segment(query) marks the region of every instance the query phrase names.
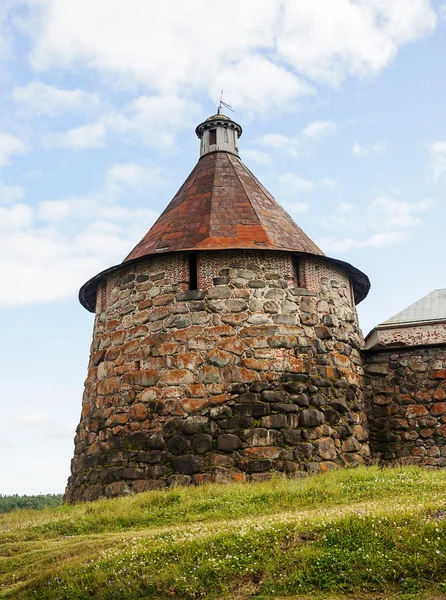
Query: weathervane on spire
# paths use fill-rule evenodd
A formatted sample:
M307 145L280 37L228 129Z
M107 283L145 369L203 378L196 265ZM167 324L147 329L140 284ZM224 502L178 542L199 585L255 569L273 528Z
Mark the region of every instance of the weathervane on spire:
M218 110L217 114L220 115L222 106L226 107L227 108L231 111L234 112L234 109L228 104L222 101L223 91L222 89L221 92L220 101L218 106Z

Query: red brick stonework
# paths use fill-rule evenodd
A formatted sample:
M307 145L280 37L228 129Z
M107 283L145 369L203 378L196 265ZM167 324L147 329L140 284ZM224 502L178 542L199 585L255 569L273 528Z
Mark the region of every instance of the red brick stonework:
M183 253L152 257L124 266L103 279L98 291L93 341L80 421L75 440L75 453L65 498L72 502L159 488L166 486L263 479L275 471L294 476L362 463L369 458L367 427L362 395L361 335L352 298L349 274L323 258L300 257L281 251L227 250L216 252L197 252L198 290L189 290L189 254ZM420 397L416 404L427 409L427 414L407 417L409 421L424 418L434 437L445 415L439 413L443 399L433 402ZM442 364L431 371L436 393L443 389Z

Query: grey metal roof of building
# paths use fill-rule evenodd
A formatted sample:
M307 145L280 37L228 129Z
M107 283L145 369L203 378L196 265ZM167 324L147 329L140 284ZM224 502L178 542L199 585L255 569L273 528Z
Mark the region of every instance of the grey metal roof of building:
M382 323L377 327L386 327L396 325L407 324L446 320L446 289L437 289Z

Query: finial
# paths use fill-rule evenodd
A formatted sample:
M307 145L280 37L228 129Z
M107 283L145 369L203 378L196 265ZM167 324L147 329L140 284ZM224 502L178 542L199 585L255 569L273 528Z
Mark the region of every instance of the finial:
M223 91L222 89L221 91L220 102L219 102L217 114L220 115L221 113L221 109L222 105L227 108L232 112L234 112L233 107L228 104L222 101Z

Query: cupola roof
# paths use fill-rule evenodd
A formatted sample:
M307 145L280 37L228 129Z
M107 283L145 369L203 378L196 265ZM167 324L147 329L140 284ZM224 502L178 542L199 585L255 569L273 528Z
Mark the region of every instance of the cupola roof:
M122 264L106 270L87 282L80 290L80 301L89 311L94 311L97 286L102 277L126 264L155 255L184 251L243 249L277 250L316 256L325 256L321 249L310 239L243 163L238 156L238 139L242 133L241 126L225 115L215 114L196 127L196 132L201 141L200 159L173 199L148 232L124 260ZM367 295L370 285L368 277L347 263L326 257L330 261L346 269L352 277L356 303L360 302Z

